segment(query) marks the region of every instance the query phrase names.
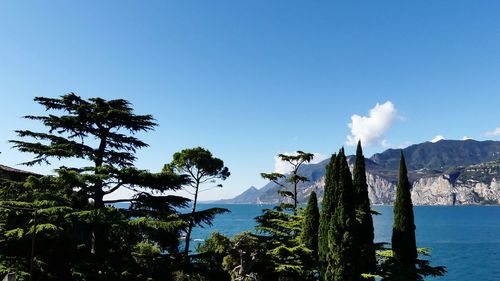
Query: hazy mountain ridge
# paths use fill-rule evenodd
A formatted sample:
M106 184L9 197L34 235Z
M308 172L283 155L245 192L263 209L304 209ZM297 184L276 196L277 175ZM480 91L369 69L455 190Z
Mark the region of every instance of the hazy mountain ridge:
M443 140L435 143L427 142L413 145L403 149L408 166L410 180L413 184L412 191L412 198L415 205L491 204L500 204L500 141L450 140ZM367 179L369 187L369 196L372 204L391 204L395 195L399 163L399 149L389 149L383 152L375 154L371 157L366 159ZM321 199L323 192L325 168L329 160L328 159L316 164L304 165L299 172L308 177L311 181L299 185L298 201L305 202L311 191L315 190ZM253 187L232 199L217 201L221 203L276 203L283 199L276 193L281 187L271 182L259 189ZM348 160L351 166L354 161L354 157L349 155Z

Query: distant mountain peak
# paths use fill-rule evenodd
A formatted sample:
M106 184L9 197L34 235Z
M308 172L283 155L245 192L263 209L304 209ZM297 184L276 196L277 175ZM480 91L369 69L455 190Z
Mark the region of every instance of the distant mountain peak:
M500 151L500 141L494 141L458 140L441 140L437 142L426 142L412 145L403 149L402 150L405 156L406 161L409 170L415 170L424 169L444 171L451 167L468 165L497 160L499 155L496 153ZM389 149L383 152L375 154L369 159L386 169L397 170L399 166L399 154L400 149Z
M417 204L467 204L478 204L482 202L500 202L500 145L500 141L480 141L469 139L465 140L441 140L437 142L426 142L412 145L403 149L389 149L365 159L370 188L372 203L381 204L389 204L392 200L397 182L399 168L400 152L402 150L405 155L410 179L417 187L415 191L418 197ZM271 181L260 189L252 186L233 199L221 200L220 203L278 203L281 199L276 191L282 188ZM305 201L312 190L316 190L319 196L322 196L322 192L325 168L330 159L326 159L320 163L303 165L299 171L311 181L299 184L299 201ZM480 190L466 184L464 180L480 182ZM457 178L463 181L460 188L453 186ZM353 155L347 157L350 165L355 164ZM441 192L439 199L433 198L437 192ZM475 166L483 163L489 163L487 165Z

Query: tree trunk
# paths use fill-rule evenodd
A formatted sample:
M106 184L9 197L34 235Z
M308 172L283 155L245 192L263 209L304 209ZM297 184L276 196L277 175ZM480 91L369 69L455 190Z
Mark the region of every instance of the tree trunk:
M197 182L196 185L193 203L191 213L191 217L189 221L188 229L186 233L185 242L185 246L184 253L187 257L189 253L189 248L190 244L191 234L194 222L192 217L196 211L197 199L198 198L199 184L201 183Z
M97 219L92 227L91 240L91 253L97 256L102 255L103 248L105 247L105 233L104 228L100 227L100 223ZM93 207L94 211L102 210L105 208L104 201L103 196L104 198L103 183L98 181L94 186L93 195L94 203ZM95 168L96 170L102 166L104 162L104 157L107 141L107 132L103 132L101 136L99 147L97 153L96 151Z
M94 225L92 226L91 241L91 253L95 255L101 254L102 250L104 246L104 233L103 228L99 227L100 223L99 220L94 220ZM103 193L101 188L96 188L94 198L94 211L101 210L105 207L103 197Z
M294 185L294 214L298 213L297 212L297 182L295 182Z

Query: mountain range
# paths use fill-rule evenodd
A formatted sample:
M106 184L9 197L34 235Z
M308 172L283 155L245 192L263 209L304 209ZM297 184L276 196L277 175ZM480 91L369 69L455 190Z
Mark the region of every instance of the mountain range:
M452 140L443 140L436 142L428 142L412 145L402 150L405 156L408 169L408 175L412 185L412 199L414 204L421 205L500 204L500 141ZM370 200L372 204L391 204L394 199L399 168L400 149L389 149L383 152L375 154L371 157L365 159ZM298 197L300 202L305 202L312 191L316 191L321 200L323 193L325 168L329 161L328 159L316 164L302 165L298 173L307 177L310 181L299 184L298 189ZM278 203L283 199L276 193L281 187L273 182L269 183L259 189L253 186L234 198L216 201L218 203L253 204ZM354 156L348 156L348 161L352 168L354 161Z

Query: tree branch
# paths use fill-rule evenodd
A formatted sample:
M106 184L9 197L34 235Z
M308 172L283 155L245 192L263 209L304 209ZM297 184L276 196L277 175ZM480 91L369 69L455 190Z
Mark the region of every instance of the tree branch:
M123 187L123 182L118 183L115 187L114 187L109 190L104 192L104 194L109 194L115 191L121 187L122 185Z
M131 198L129 199L122 199L108 200L104 200L103 203L108 203L108 204L112 203L129 202L138 201L138 199Z

